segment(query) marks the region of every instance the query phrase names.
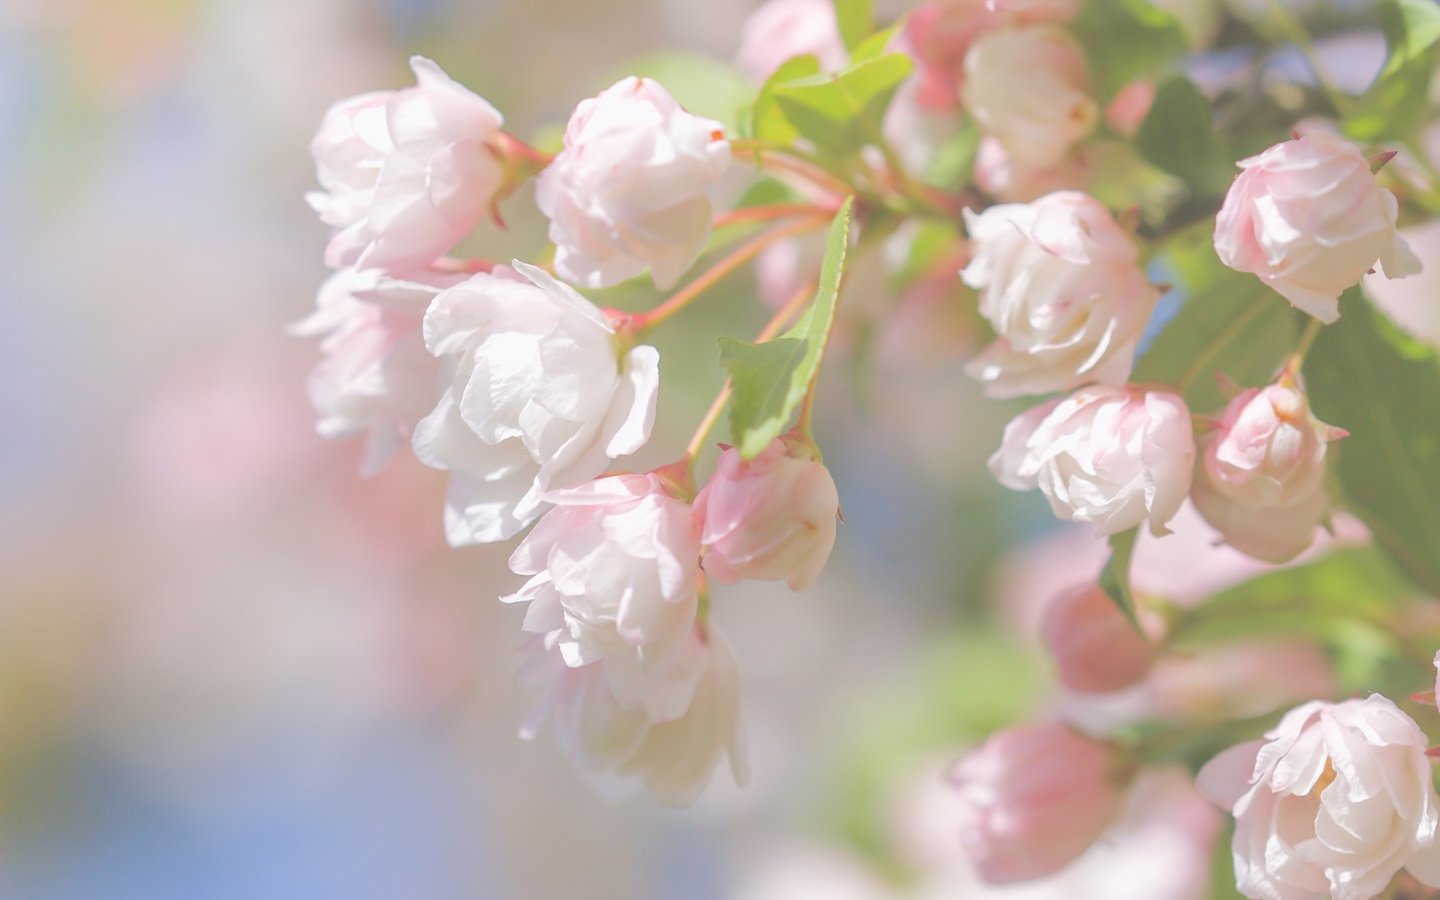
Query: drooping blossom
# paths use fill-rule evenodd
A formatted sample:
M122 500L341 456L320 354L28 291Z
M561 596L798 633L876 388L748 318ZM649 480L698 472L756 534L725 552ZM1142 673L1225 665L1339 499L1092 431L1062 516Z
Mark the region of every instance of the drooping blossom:
M1053 392L1095 381L1113 385L1123 384L1130 374L1136 345L1161 294L1141 270L1137 245L1098 201L1081 192L1063 191L1046 195L1030 204L1001 204L978 214L964 212L975 255L961 275L966 284L980 291L979 310L994 328L998 338L967 367L968 373L985 383L988 395L1002 397Z
M1234 548L1262 560L1279 563L1292 559L1309 546L1332 505L1326 485L1327 444L1346 433L1320 421L1312 413L1304 390L1290 379L1263 388L1244 391L1229 403L1213 431L1202 439L1199 469L1191 497L1197 510Z
M480 273L438 295L426 312L423 329L426 348L444 364L445 384L435 408L416 425L412 445L419 460L452 473L446 501L446 535L454 546L511 538L544 511L546 491L577 485L601 473L612 459L634 452L649 439L659 382L657 350L645 344L626 348L598 308L569 287L536 268L516 261L525 282Z
M555 269L562 278L592 288L614 285L649 269L656 287L665 291L676 283L702 251L710 233L713 213L709 192L731 163L731 151L721 123L686 112L657 81L629 76L595 97L581 101L567 124L563 149L537 179L536 202L550 221L549 236L556 246Z
M1089 94L1089 74L1084 52L1076 40L1060 27L1044 25L996 31L977 40L965 57L964 104L985 134L995 137L1013 160L1031 167L1048 167L1059 163L1074 145L1088 136L1095 126L1100 112Z
M740 45L734 58L739 69L756 83L762 83L784 63L795 56L812 55L816 57L823 72L834 72L843 67L848 55L840 34L834 3L830 0L767 0L746 19L741 28Z
M535 639L517 679L522 686L544 691L539 703L520 731L522 739L534 739L545 717L553 718L562 748L583 768L604 782L618 782L620 787L641 784L662 802L672 806L687 806L695 801L708 784L717 765L726 758L736 784L744 786L749 776L739 714L739 678L732 650L715 629L696 623L682 639L682 651L698 670L688 705L671 719L656 719L639 706L625 702L616 693L604 664L597 662L575 667L567 665L560 650L545 639Z
M1309 702L1289 712L1263 739L1231 747L1205 765L1197 783L1208 799L1234 815L1236 822L1232 848L1238 890L1246 896L1263 900L1307 900L1323 896L1343 900L1368 900L1381 894L1402 868L1427 886L1440 887L1440 843L1435 839L1440 805L1433 783L1426 736L1413 720L1382 695L1336 703Z
M1353 143L1323 132L1313 131L1238 162L1242 170L1231 185L1216 220L1214 243L1221 261L1237 271L1253 273L1295 306L1327 323L1339 319L1338 297L1378 264L1388 278L1401 278L1421 272L1422 264L1396 230L1398 203L1394 195L1378 185L1369 161Z
M528 603L523 630L544 636L546 646L556 648L565 664L573 668L594 664L600 666L618 703L626 709L640 709L657 722L675 719L685 711L704 667L704 656L693 651L691 638L698 608L699 532L690 504L671 495L663 478L654 473L611 476L545 495L553 506L510 556L511 570L530 579L520 590L502 599L508 603Z
M1093 385L1025 412L1007 424L1001 448L989 459L990 470L1002 484L1016 490L1040 489L1056 515L1063 519L1094 524L1102 537L1148 522L1153 534L1165 534L1166 524L1181 507L1191 487L1195 448L1189 410L1181 397L1167 392Z
M961 844L982 878L989 883L1005 883L1041 877L1057 871L1085 852L1104 832L1120 813L1122 796L1116 773L1117 761L1114 750L1059 723L1040 723L1000 731L955 764L949 776L962 801Z
M311 147L322 189L306 195L309 203L336 232L326 251L326 263L333 267L383 268L398 271L426 266L456 246L484 218L503 179L504 169L497 143L503 118L489 103L449 78L433 61L417 56L410 60L418 85L404 90L365 94L336 103L326 114Z
M720 456L715 474L696 498L695 515L701 526L705 572L717 582L731 583L744 579L787 580L792 590L803 590L813 583L825 565L835 541L839 502L836 486L827 468L815 457L814 448L798 441L776 438L754 459L744 462L736 448L726 448Z
M379 270L358 270L348 267L335 272L319 290L315 312L289 329L297 336L321 336L320 348L324 357L311 374L308 384L309 397L318 415L316 431L327 439L363 434L367 437L361 474L371 475L383 467L403 441L407 443L416 423L435 406L439 365L426 349L420 328L427 305L439 291L464 279L463 275L425 270L414 272L405 280L388 277Z

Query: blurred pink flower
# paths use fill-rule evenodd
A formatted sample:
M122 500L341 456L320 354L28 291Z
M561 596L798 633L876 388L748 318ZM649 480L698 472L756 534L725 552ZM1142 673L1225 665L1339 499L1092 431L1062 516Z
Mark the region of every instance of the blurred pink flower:
M1084 584L1059 595L1048 605L1042 627L1042 635L1058 670L1060 681L1071 690L1088 693L1103 693L1117 691L1133 685L1145 678L1155 661L1156 651L1154 645L1130 623L1106 594L1095 584Z
M823 72L835 72L844 66L848 55L840 35L834 5L830 0L768 0L748 16L742 27L740 45L735 57L736 65L757 84L762 83L784 63L794 57L806 54L816 56Z
M1058 723L1040 723L999 731L956 763L949 776L962 801L961 844L984 880L995 884L1038 878L1060 870L1089 848L1114 821L1122 804L1114 769L1117 761L1112 749Z

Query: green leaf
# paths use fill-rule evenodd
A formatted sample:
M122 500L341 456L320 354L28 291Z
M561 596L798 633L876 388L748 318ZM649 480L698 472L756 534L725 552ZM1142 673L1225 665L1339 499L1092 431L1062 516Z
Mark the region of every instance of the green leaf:
M888 53L853 65L834 75L821 75L777 84L766 88L798 135L809 139L823 155L845 158L855 155L864 145L879 140L882 119L895 92L913 70L913 61L904 53Z
M847 49L853 50L873 31L874 9L874 0L834 0L834 4L837 22L842 40Z
M1422 122L1429 87L1440 59L1440 5L1433 0L1384 0L1378 7L1388 49L1387 61L1366 93L1354 106L1354 111L1344 123L1344 130L1353 138L1370 141L1386 138L1404 139L1411 137Z
M1127 83L1143 77L1154 77L1174 67L1189 54L1189 49L1183 29L1174 15L1145 0L1088 0L1072 28L1089 58L1097 101L1105 104Z
M1209 100L1189 79L1178 75L1158 87L1153 104L1136 137L1137 147L1144 158L1157 167L1184 180L1194 192L1218 196L1224 193L1230 182L1234 164L1222 148L1211 117Z
M1225 590L1202 605L1185 612L1172 624L1167 641L1177 648L1192 649L1202 645L1283 634L1315 636L1333 635L1349 621L1377 622L1414 598L1414 592L1386 556L1371 547L1340 548L1315 562L1269 572Z
M1356 287L1341 297L1342 319L1322 330L1308 354L1304 369L1313 410L1322 421L1350 430L1350 436L1334 446L1335 468L1347 506L1368 525L1376 542L1429 595L1440 597L1440 401L1440 363L1434 350L1402 334L1372 308Z
M1218 412L1229 400L1217 374L1245 387L1268 384L1293 348L1296 340L1296 315L1285 301L1252 277L1230 272L1206 288L1186 299L1179 313L1168 322L1136 364L1131 380L1138 382L1158 382L1174 387L1194 413Z
M829 336L849 242L853 198L839 210L830 227L816 296L805 315L788 331L775 340L758 345L723 337L719 339L721 363L729 372L732 382L730 425L732 439L744 460L752 459L781 434L815 381Z
M1110 536L1109 542L1111 554L1100 574L1099 585L1137 631L1141 630L1137 615L1129 574L1135 546L1138 536L1138 527Z
M728 127L735 126L754 95L754 89L741 73L729 64L702 54L674 51L655 54L630 62L623 74L650 78L661 83L676 100L690 112L720 121Z
M800 135L780 108L774 96L774 89L779 85L816 76L821 72L820 63L814 55L801 55L787 60L770 77L762 87L744 124L744 132L751 137L780 144L792 144Z
M882 55L888 51L895 34L900 30L903 21L868 36L855 47L850 54L849 64L853 65Z

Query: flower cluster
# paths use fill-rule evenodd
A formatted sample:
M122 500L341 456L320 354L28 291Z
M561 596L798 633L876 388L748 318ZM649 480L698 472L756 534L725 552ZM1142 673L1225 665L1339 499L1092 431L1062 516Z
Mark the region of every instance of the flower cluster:
M1160 686L1202 633L1225 633L1247 603L1275 617L1276 591L1227 598L1208 614L1187 599L1131 589L1129 563L1138 546L1175 546L1188 517L1206 546L1260 572L1310 553L1345 505L1362 510L1380 489L1347 473L1330 447L1366 416L1333 413L1335 371L1311 367L1322 327L1341 318L1341 298L1379 265L1387 279L1418 273L1421 263L1398 231L1404 201L1381 171L1390 158L1316 127L1241 161L1227 192L1223 177L1239 144L1201 139L1168 155L1153 146L1181 105L1224 100L1161 66L1114 67L1087 53L1081 0L934 0L868 37L826 0L770 0L746 23L735 65L758 93L738 125L687 110L656 79L630 76L577 105L553 147L541 150L505 131L496 108L417 57L415 87L343 100L327 113L312 147L321 189L308 199L333 232L324 259L334 272L296 333L322 338L310 392L323 436L366 435L363 472L375 472L400 446L448 477L443 530L453 546L517 540L508 568L526 581L502 600L522 608L526 659L517 680L541 696L521 735L549 720L578 766L598 781L643 786L666 804L692 803L723 761L745 781L737 659L713 617L711 587L752 580L815 585L836 544L840 496L814 437L815 391L828 354L850 353L860 374L875 343L907 353L940 343L968 354L963 370L994 400L1034 399L1004 427L988 468L1004 488L1040 492L1057 519L1086 524L1112 555L1052 598L1037 629L1064 690L1046 717L993 734L951 768L950 785L963 811L960 844L982 880L1005 883L1056 874L1119 822L1141 772L1270 731L1213 759L1199 785L1236 818L1234 856L1240 892L1269 900L1376 897L1399 876L1440 883L1439 808L1420 726L1386 698L1304 703L1275 723L1166 703ZM772 319L753 343L721 338L725 384L678 460L641 473L615 469L652 441L662 372L651 332L752 260ZM525 262L449 256L528 182L548 236ZM1437 581L1424 547L1376 526L1374 540L1406 573ZM581 293L624 284L665 295L643 310L603 308ZM1340 599L1305 597L1327 641L1354 640ZM1395 639L1394 657L1415 657L1403 617L1367 611L1352 618ZM702 480L710 433L728 407L731 436ZM930 325L968 303L963 337ZM1421 185L1407 207L1440 213L1440 194ZM1440 444L1428 434L1407 472ZM1185 38L1204 42L1204 22L1186 25ZM1379 673L1373 654L1348 669Z
M687 112L654 80L628 77L575 109L560 152L550 157L501 130L502 119L490 104L452 81L432 61L415 58L416 87L341 101L327 113L312 147L321 185L309 202L335 231L325 257L338 270L320 291L316 312L292 330L324 337L310 392L323 436L369 435L362 472L375 472L405 440L422 463L450 474L443 523L453 546L509 540L534 525L509 560L512 571L530 579L504 602L526 604L522 630L534 636L519 681L544 696L522 733L529 737L548 713L581 766L603 778L643 784L665 803L692 802L726 755L737 781L747 778L739 725L739 679L732 651L709 618L706 581L787 580L797 591L814 582L835 543L837 490L812 441L799 431L774 440L754 459L726 448L714 476L695 498L693 448L682 462L644 474L603 476L613 461L641 450L653 431L660 378L659 353L641 340L645 319L598 307L570 284L604 288L649 270L656 287L672 288L703 251L713 225L712 189L731 164L731 148L720 123ZM556 249L552 271L517 260L508 265L446 257L501 202L529 176Z

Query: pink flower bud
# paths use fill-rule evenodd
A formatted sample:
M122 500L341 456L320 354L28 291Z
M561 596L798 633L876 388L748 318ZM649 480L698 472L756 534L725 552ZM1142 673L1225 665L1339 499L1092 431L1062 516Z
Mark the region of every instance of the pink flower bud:
M1138 80L1125 85L1115 96L1107 106L1104 113L1106 123L1119 134L1132 138L1136 135L1149 112L1156 95L1156 84L1149 80Z
M1057 26L1039 26L997 31L978 39L965 58L964 104L985 133L997 138L1011 158L1030 167L1047 167L1059 163L1073 146L1091 133L1098 119L1098 107L1088 94L1089 79L1085 53L1073 37Z
M1145 678L1155 661L1155 648L1143 634L1139 633L1101 589L1093 584L1074 588L1056 597L1047 609L1042 624L1042 637L1057 665L1061 682L1071 690L1084 693L1107 693L1130 687Z
M915 61L916 102L923 109L934 111L950 111L959 105L959 92L964 79L964 59L970 47L982 34L999 26L1002 20L977 0L948 1L936 0L918 6L905 18L900 37L903 47Z
M1041 723L1000 731L955 764L950 776L965 805L960 837L962 845L985 882L1005 883L1041 877L1060 870L1090 847L1106 830L1121 811L1121 795L1115 780L1116 757L1112 749L1057 723Z
M715 474L696 498L695 515L701 526L701 540L707 550L702 564L708 576L721 583L732 583L742 579L765 580L787 579L792 590L804 590L820 575L835 541L839 502L836 487L828 469L803 445L776 438L753 460L744 462L735 448L727 448L720 456Z
M410 60L418 85L405 90L365 94L335 104L327 113L311 146L322 191L311 192L306 198L325 223L338 229L326 250L327 265L400 270L426 266L458 244L483 219L503 178L503 167L494 148L504 119L489 103L449 78L434 62L418 56Z
M1160 294L1140 268L1136 244L1097 200L1077 191L1060 191L1030 203L994 205L980 214L964 212L975 255L961 275L966 284L980 291L979 310L996 331L997 340L968 365L967 373L985 383L988 395L1000 397L1048 393L1095 381L1122 385L1130 374L1135 348Z
M549 236L556 246L555 269L562 278L592 288L611 286L650 269L656 287L665 291L675 284L700 254L710 233L713 214L709 191L727 169L732 156L721 123L687 113L655 80L630 77L578 105L565 130L564 149L537 178L536 203L550 221Z
M1277 563L1288 561L1308 547L1331 505L1325 483L1327 444L1345 433L1323 423L1312 415L1305 392L1293 383L1283 382L1243 392L1228 404L1216 429L1202 440L1200 472L1192 496L1197 511L1237 549L1259 559Z
M1394 195L1378 186L1367 159L1355 145L1332 135L1314 132L1274 145L1262 154L1239 161L1242 172L1232 183L1217 218L1214 239L1219 259L1235 270L1253 273L1297 307L1327 323L1339 318L1338 296L1379 263L1389 279L1420 273L1422 264L1396 230L1398 204Z
M1165 392L1092 385L1023 413L1006 426L1001 448L989 459L989 467L1001 484L1016 490L1040 489L1059 518L1096 524L1099 536L1114 534L1148 521L1152 534L1168 534L1166 523L1178 512L1191 488L1195 449L1189 410L1180 396Z
M817 57L823 72L834 72L843 67L848 55L840 35L833 2L829 0L769 0L751 14L742 25L740 46L735 57L736 66L756 83L762 83L784 63L794 57L808 54Z

